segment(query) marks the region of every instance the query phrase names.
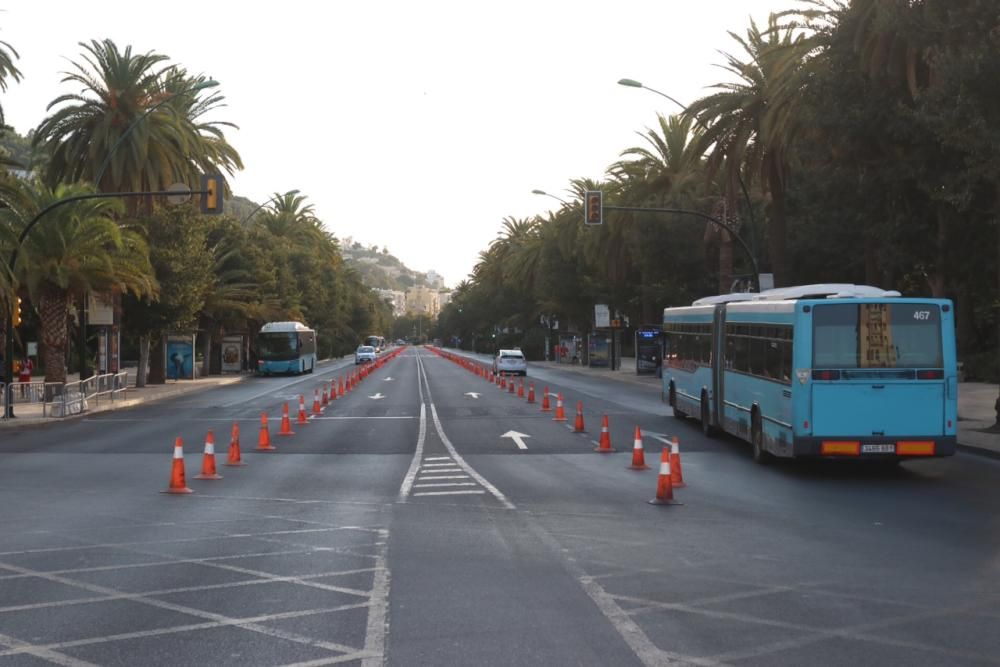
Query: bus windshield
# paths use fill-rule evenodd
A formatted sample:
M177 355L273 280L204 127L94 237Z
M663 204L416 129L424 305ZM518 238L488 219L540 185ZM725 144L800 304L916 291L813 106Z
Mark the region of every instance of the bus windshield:
M813 368L943 368L940 309L937 304L891 303L863 303L859 304L824 304L814 306Z
M291 332L276 332L272 333L263 333L258 336L257 342L259 359L277 361L297 359L298 353L298 334Z

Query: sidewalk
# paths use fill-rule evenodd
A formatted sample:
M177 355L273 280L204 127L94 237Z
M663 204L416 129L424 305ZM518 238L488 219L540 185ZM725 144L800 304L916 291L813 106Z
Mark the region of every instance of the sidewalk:
M970 382L959 383L959 401L958 445L960 449L994 458L1000 458L1000 432L986 432L996 421L995 403L998 395L998 387L993 384ZM529 366L539 366L552 369L582 373L620 381L660 387L660 379L653 375L637 375L635 371L635 358L622 357L621 369L610 371L606 368L591 368L579 365L563 364L552 362L529 362Z
M42 404L16 403L14 407L15 418L7 420L0 418L0 429L59 422L103 412L122 409L227 385L238 383L255 376L251 374L232 374L187 380L169 380L164 384L151 385L141 388L135 388L135 368L126 368L129 374L127 391L124 399L111 400L110 396L102 396L98 403L90 399L87 411L63 417L43 417ZM317 369L345 358L320 360L317 364ZM78 381L78 374L67 375L67 383Z

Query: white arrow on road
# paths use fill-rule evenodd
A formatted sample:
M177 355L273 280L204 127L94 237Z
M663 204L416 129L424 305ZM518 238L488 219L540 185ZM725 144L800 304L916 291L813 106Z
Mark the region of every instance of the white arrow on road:
M669 436L666 434L648 431L642 431L642 436L648 436L665 444L668 445L672 444Z
M499 437L504 438L512 438L519 449L526 450L527 448L523 441L523 438L530 438L531 436L527 434L520 433L515 431L509 431Z
M392 381L395 379L391 377L387 377L382 381L388 382Z
M374 395L368 397L371 399L376 400L380 400L386 397L379 392L378 392Z
M480 395L479 393L475 392L467 392L463 395L470 396L474 399L478 399Z

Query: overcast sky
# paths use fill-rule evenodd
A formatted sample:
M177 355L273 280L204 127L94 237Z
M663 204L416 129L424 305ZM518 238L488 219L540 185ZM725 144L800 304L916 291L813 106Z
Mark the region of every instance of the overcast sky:
M615 85L621 77L636 79L686 103L705 93L705 87L726 78L718 50L739 51L727 30L744 33L751 17L764 24L769 12L795 6L794 0L508 0L504 2L389 0L381 2L214 2L175 0L171 2L19 0L0 13L0 38L18 50L24 81L10 86L1 101L7 122L23 135L45 117L47 104L60 94L80 92L60 81L70 59L79 59L78 42L108 38L139 51L157 51L189 69L218 79L229 106L214 116L240 125L226 136L241 154L246 168L231 180L234 191L261 203L274 193L296 188L306 194L331 233L370 245L385 246L412 269L438 271L450 287L464 279L507 215L520 218L543 214L559 202L530 192L538 188L564 197L571 178L599 178L623 149L643 143L636 133L654 125L656 113L677 111L668 101L650 92Z

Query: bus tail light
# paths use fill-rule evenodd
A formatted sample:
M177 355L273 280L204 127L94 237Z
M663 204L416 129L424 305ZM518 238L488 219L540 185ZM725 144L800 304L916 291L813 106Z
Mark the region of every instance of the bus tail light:
M940 380L944 378L943 370L938 369L936 370L918 370L916 375L918 380Z
M838 370L812 370L812 380L839 380L841 377L841 372Z
M898 441L896 447L896 451L897 455L916 456L934 456L936 449L934 441Z
M828 456L832 455L855 456L860 456L860 441L823 441L821 444L821 455Z

